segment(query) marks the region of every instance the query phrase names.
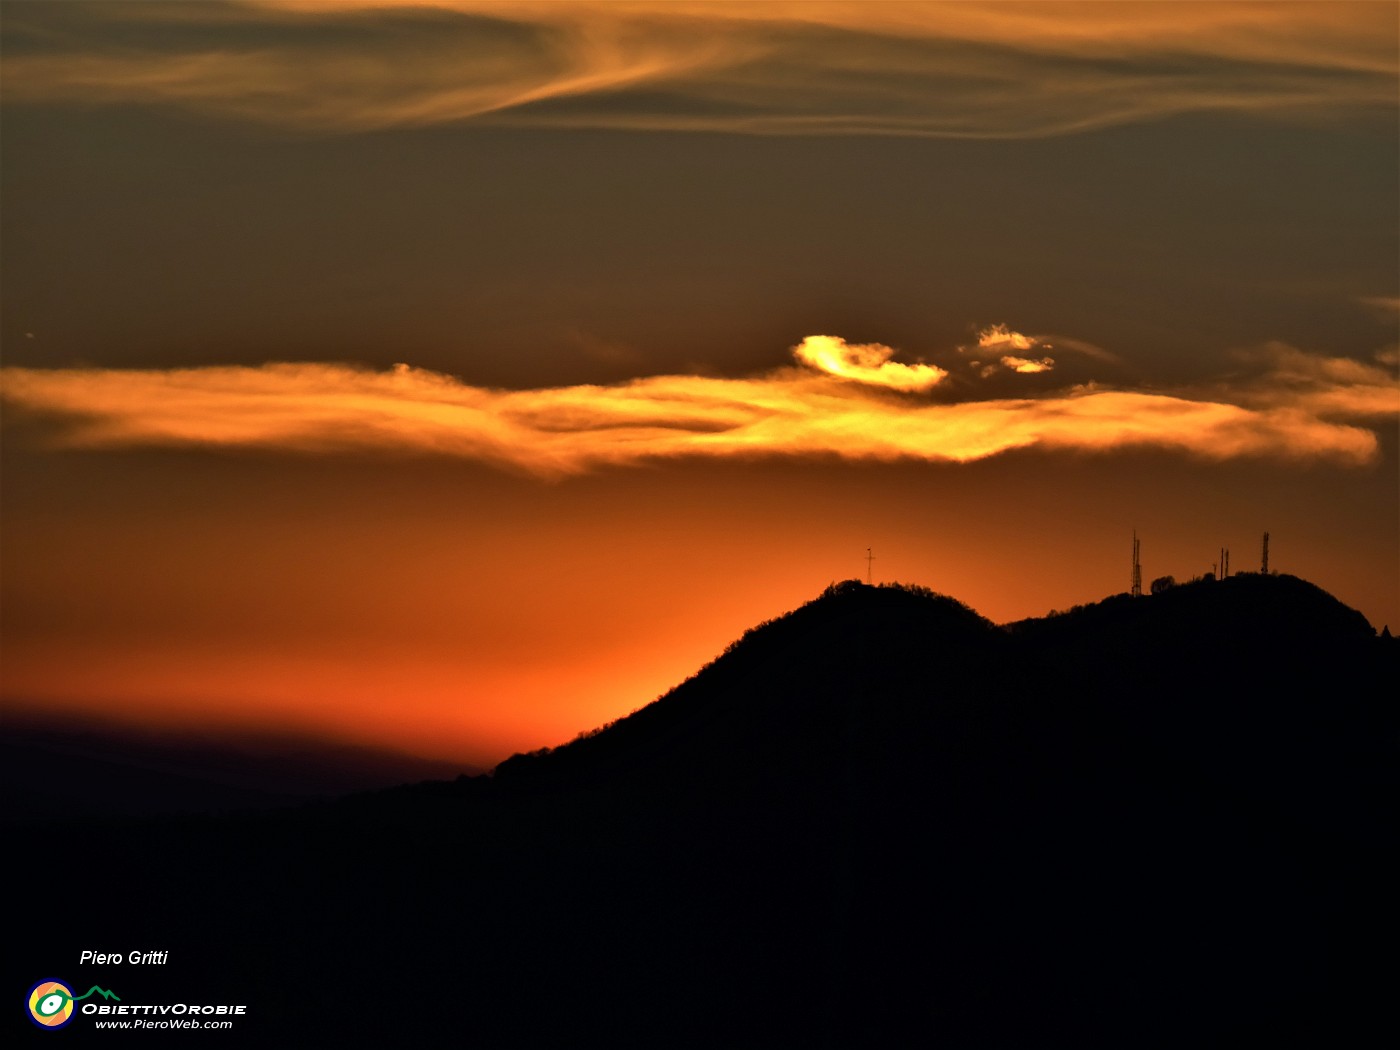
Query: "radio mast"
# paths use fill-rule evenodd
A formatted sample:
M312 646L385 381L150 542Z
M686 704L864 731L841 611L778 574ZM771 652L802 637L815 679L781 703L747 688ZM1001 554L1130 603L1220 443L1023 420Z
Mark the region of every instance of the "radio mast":
M1131 596L1136 598L1142 595L1140 556L1140 542L1134 528L1133 535L1132 558L1132 575Z

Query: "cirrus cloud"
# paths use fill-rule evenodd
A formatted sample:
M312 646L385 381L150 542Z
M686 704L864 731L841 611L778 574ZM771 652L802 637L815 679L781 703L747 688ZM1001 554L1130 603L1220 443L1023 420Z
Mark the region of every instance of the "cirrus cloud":
M0 368L0 397L13 409L58 421L58 444L89 449L151 446L273 450L319 454L378 451L454 456L547 477L580 473L601 467L683 458L834 457L852 461L968 462L1018 449L1096 452L1152 447L1214 460L1256 455L1362 464L1377 457L1377 436L1361 423L1400 416L1400 383L1379 367L1273 347L1274 371L1232 394L1225 388L1211 395L1102 389L1089 385L1040 397L935 403L899 385L902 367L890 361L890 347L846 343L834 337L811 337L793 350L800 365L753 377L653 376L616 384L509 390L476 387L451 377L402 365L383 373L347 365L278 363L254 367L207 367L161 370Z
M1395 109L1395 5L1368 3L977 4L969 3L528 3L493 0L275 0L265 3L12 5L6 12L5 99L7 104L150 105L320 132L349 132L458 122L781 135L862 134L972 138L1011 138L1055 135L1197 112L1265 113L1284 117Z

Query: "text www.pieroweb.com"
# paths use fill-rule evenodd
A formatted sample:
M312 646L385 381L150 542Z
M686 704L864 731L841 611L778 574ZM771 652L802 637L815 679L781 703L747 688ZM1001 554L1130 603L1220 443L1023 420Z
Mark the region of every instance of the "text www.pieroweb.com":
M153 1020L142 1019L128 1020L99 1020L94 1022L94 1028L99 1029L229 1029L233 1027L233 1021L228 1019L203 1021L187 1019Z
M247 1011L245 1006L191 1006L183 1004L171 1007L133 1006L98 1006L88 1012L99 1015L92 1020L95 1029L230 1029L235 1026L231 1015L242 1015ZM106 1014L171 1013L185 1016L113 1018Z

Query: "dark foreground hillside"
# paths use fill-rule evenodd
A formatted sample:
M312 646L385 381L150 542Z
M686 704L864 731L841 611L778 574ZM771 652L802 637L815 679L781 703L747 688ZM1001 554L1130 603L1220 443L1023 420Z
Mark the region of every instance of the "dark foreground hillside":
M129 1002L241 1002L249 1007L232 1032L160 1034L157 1039L208 1037L226 1045L625 1046L1120 1046L1283 1037L1332 1045L1393 1028L1393 900L1397 733L1396 646L1327 594L1291 577L1241 576L997 628L952 600L918 590L842 584L800 610L755 630L663 700L563 749L510 759L493 776L425 784L272 815L9 826L15 891L6 967L16 1000L41 977L113 988ZM166 967L77 966L82 950L168 949ZM80 1016L61 1038L114 1038ZM60 1038L19 1020L20 1036Z

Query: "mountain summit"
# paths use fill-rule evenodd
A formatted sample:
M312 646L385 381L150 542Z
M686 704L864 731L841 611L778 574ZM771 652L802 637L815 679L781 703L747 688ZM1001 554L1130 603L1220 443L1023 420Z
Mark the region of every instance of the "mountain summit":
M1307 749L1299 768L1279 769L1279 791L1317 766L1317 755L1385 719L1382 649L1366 619L1312 584L1291 576L1239 575L1223 581L1197 581L1143 599L1120 595L1066 612L998 627L955 600L920 587L842 582L798 610L752 629L696 675L655 702L562 748L515 756L496 769L496 784L523 787L651 777L711 785L739 778L750 791L759 782L798 775L817 780L837 767L860 777L887 777L892 767L927 772L937 759L956 762L972 746L1027 747L1037 760L1074 751L1109 733L1115 749L1151 739L1179 754L1216 755L1254 770L1265 744Z
M219 953L196 976L258 1008L277 1041L352 1037L485 1046L664 1046L1147 1045L1200 1038L1335 1038L1384 1002L1384 974L1371 963L1389 945L1378 921L1391 890L1396 762L1395 645L1331 596L1290 576L1234 576L999 627L926 588L840 583L796 611L754 629L657 702L565 746L508 759L492 775L416 785L313 808L241 818L27 830L34 861L23 874L21 894L79 900L88 856L122 859L104 867L105 935ZM85 937L90 919L63 912L17 917L19 954ZM423 987L434 996L412 1013L365 1007Z

